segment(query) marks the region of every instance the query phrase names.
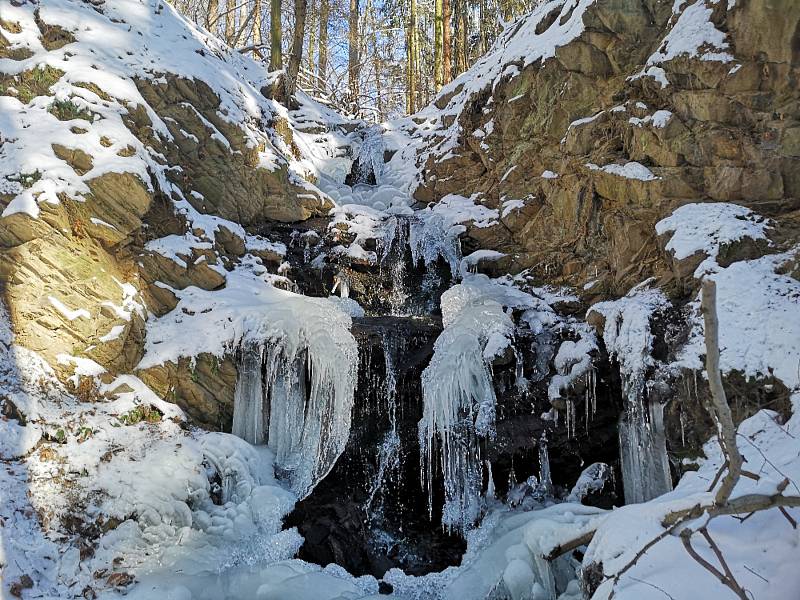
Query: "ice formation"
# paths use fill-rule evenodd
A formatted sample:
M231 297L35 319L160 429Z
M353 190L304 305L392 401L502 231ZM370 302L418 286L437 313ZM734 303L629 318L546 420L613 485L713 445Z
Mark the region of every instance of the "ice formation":
M435 343L433 356L422 377L424 404L423 416L419 426L424 477L429 493L429 511L432 511L432 486L437 453L444 482L445 498L442 521L445 526L460 531L467 531L480 515L483 471L479 439L491 438L494 432L495 406L496 401L491 370L491 361L511 349L515 324L504 307L530 307L534 301L531 296L510 286L495 283L484 275L468 275L463 282L450 288L442 295L441 302L444 329Z
M660 290L647 288L647 282L634 288L624 297L618 300L597 303L589 310L604 316L603 339L610 355L619 362L623 385L625 412L619 423L620 449L625 497L627 503L644 502L669 491L672 487L663 426L663 407L657 402L648 402L645 395L645 376L648 369L653 366L651 320L654 315L669 306L669 302Z
M266 443L275 454L276 466L287 478L294 493L302 497L328 472L343 449L349 434L357 365L357 346L350 331L351 319L337 304L327 299L305 297L273 287L262 278L257 264L246 263L229 274L226 288L210 292L191 287L174 291L180 299L177 310L149 323L145 355L139 367L194 357L203 352L221 357L238 351L240 359L234 411L234 433L255 444ZM192 336L182 335L187 327L193 332Z

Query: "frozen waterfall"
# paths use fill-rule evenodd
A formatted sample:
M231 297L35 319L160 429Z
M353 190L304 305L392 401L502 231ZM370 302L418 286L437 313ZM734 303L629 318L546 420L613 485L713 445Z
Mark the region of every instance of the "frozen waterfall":
M629 504L647 501L671 490L672 486L667 454L663 418L663 408L659 402L650 402L646 396L645 374L655 363L651 355L653 337L650 326L651 318L668 306L669 302L660 290L636 287L620 300L598 303L590 309L605 317L603 338L609 353L619 361L623 384L625 411L619 422L619 438L625 500Z

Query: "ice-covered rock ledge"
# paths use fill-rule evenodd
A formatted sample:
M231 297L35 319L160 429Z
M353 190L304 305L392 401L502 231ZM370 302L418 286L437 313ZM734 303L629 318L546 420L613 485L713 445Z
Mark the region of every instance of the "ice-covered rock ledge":
M251 443L265 443L276 453L276 465L288 478L292 489L300 496L305 495L331 468L343 449L349 433L357 364L357 347L350 330L351 318L338 304L324 298L305 297L275 287L265 279L266 270L256 261L245 259L241 265L227 275L227 284L222 290L208 291L193 287L172 291L180 300L172 312L149 322L145 353L137 369L144 370L169 362L176 363L182 358L193 360L203 352L219 358L239 356L238 377L235 394L233 432Z

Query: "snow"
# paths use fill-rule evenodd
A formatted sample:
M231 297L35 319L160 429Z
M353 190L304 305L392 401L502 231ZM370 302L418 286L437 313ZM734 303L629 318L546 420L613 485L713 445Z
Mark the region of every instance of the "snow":
M767 240L766 234L770 228L769 221L745 207L729 203L689 203L678 208L673 213L656 224L656 234L661 235L672 234L665 248L678 260L685 259L697 253L703 254L707 257L697 268L694 275L698 279L706 272L718 269L716 258L723 247L746 238L754 240Z
M561 393L571 385L579 378L585 376L592 368L592 359L591 354L598 349L593 335L586 335L577 341L567 340L561 343L554 359L554 364L557 374L552 377L548 386L548 396L551 400L561 397Z
M687 55L708 61L729 62L733 60L733 56L726 51L729 47L724 33L716 29L710 18L713 10L707 4L707 0L697 0L682 11L657 51L648 58L647 65L652 66L666 62L682 55Z
M598 170L625 178L643 181L650 181L660 179L656 176L645 166L635 161L630 161L623 165L613 163L600 167L592 163L587 163L587 167L592 170Z
M463 274L465 273L474 272L481 261L494 261L499 260L507 256L506 254L498 251L482 249L483 250L477 250L462 259L459 268L459 273Z
M797 534L777 508L757 513L746 519L731 516L717 517L707 524L709 533L721 549L738 582L756 598L768 600L795 597L800 586L800 575L793 566L800 557L800 541ZM661 521L668 512L710 502L713 496L706 491L723 461L717 440L711 440L704 447L705 459L700 461L700 470L687 472L673 491L651 502L622 507L610 513L597 531L586 553L584 564L602 561L604 573L612 575L628 563L645 544L663 532ZM762 410L739 426L738 445L749 470L759 474L758 482L742 476L733 493L734 498L750 493L774 494L777 484L786 476L792 482L800 481L800 462L797 450L800 396L795 393L793 417L786 423L781 425L772 411ZM718 581L687 555L676 532L648 550L647 556L621 577L613 597L623 600L653 600L664 598L663 589L675 598L716 598L723 592ZM710 547L696 534L692 539L695 549L713 564L717 564ZM593 596L593 600L607 600L611 595L612 580L607 578ZM784 494L791 496L800 495L795 483L791 483ZM705 517L686 523L687 528L703 525ZM800 510L788 509L795 520L800 516Z
M663 128L667 125L673 114L671 111L665 110L659 110L654 113L643 118L633 117L629 118L629 122L634 125L640 127L649 124L656 128Z
M514 211L517 211L524 208L525 204L524 200L518 199L509 199L503 201L501 209L501 217L504 218L506 217Z
M84 308L75 309L75 310L68 308L63 302L52 296L48 296L49 303L55 307L57 311L69 321L73 321L79 318L91 318L91 314Z
M749 378L774 376L791 390L800 388L800 317L800 283L792 277L780 273L781 268L795 263L800 248L796 247L789 251L752 260L738 262L704 276L715 281L717 288L717 305L719 324L720 366L722 372L739 371ZM689 340L681 352L677 366L699 370L703 368L702 357L704 353L703 324L698 297L692 303L691 331Z
M471 222L478 228L485 228L494 225L499 217L498 211L484 206L476 202L478 196L474 195L469 198L454 194L448 194L428 209L435 215L441 216L445 225L452 229L464 223Z

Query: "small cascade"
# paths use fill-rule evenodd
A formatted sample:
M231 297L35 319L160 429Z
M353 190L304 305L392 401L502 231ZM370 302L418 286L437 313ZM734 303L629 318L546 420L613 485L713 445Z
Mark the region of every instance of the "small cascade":
M390 337L386 335L382 341L385 371L384 384L384 395L389 421L389 428L378 450L378 468L364 509L368 515L373 516L373 504L378 493L387 483L387 479L399 471L401 456L401 442L398 431L397 412L397 378L395 350Z
M388 300L391 316L407 316L410 309L409 302L411 295L408 285L408 278L406 254L408 250L408 245L410 226L409 218L398 215L389 217L386 223L385 247L382 252L380 265L381 271L388 273L390 285Z

